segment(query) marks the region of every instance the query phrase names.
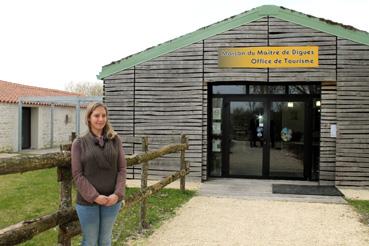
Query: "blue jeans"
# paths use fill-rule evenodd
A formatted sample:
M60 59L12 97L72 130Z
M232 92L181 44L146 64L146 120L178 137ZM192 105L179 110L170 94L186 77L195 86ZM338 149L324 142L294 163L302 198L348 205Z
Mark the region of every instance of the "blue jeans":
M97 205L89 206L76 204L76 209L81 227L83 239L82 242L82 246L110 246L112 237L112 231L114 223L121 207L121 201L112 206L103 206Z

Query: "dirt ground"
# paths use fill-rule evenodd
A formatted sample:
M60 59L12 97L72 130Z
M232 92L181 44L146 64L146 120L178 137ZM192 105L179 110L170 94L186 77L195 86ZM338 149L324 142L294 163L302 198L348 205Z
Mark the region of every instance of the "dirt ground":
M178 215L163 225L150 237L135 243L135 245L253 245L330 245L334 246L341 245L354 246L369 245L369 227L361 223L359 216L349 205L339 204L260 200L252 200L196 196L186 204L178 211Z

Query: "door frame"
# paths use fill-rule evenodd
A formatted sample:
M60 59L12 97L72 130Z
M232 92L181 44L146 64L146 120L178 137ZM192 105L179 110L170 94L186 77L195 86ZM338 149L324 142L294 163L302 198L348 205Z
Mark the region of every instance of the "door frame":
M310 112L312 109L312 99L311 95L275 95L264 94L260 95L223 95L222 118L222 154L222 177L233 177L252 178L271 179L269 178L278 179L288 179L305 180L311 178L312 160L311 162L312 140L312 118ZM305 117L304 132L304 158L303 163L304 167L303 172L303 178L295 177L279 177L275 176L271 177L270 174L270 119L271 103L275 101L281 101L286 102L290 101L295 102L304 102ZM262 176L233 175L229 175L229 155L230 147L229 143L230 131L230 101L240 101L263 102L264 106L264 141L262 155Z

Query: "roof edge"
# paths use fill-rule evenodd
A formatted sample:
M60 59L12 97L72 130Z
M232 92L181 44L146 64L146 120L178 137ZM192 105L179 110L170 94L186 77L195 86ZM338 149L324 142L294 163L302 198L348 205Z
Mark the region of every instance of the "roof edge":
M186 46L200 41L220 33L242 25L246 23L252 22L264 17L264 14L261 14L260 10L266 6L260 6L262 7L255 8L249 11L228 18L224 20L199 29L195 31L152 47L145 50L122 59L116 62L103 66L101 71L97 77L99 79L103 79L113 74L129 68L140 63L156 58L162 55L173 51Z
M281 7L278 7L282 10L274 13L270 13L269 16L275 17L280 19L304 26L336 36L350 40L365 45L369 45L369 33L365 31L359 30L353 27L338 23L325 19L312 16L299 12Z
M250 10L215 23L179 37L150 48L117 61L104 66L103 66L101 71L97 76L98 79L102 79L146 61L156 58L160 56L200 41L215 35L268 16L274 17L297 24L356 42L366 45L369 45L369 33L355 29L355 28L324 19L311 16L306 14L282 7L274 5L264 5Z

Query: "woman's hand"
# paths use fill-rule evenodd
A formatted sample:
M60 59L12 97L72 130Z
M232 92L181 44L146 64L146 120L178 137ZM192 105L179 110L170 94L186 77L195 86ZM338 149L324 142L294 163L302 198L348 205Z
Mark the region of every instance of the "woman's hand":
M111 206L117 203L119 198L118 197L116 194L111 194L108 198L107 196L108 200L107 204L104 205L106 206Z
M100 205L102 205L106 206L108 204L109 200L109 199L108 197L103 195L99 195L94 201L96 203Z

